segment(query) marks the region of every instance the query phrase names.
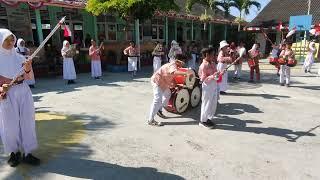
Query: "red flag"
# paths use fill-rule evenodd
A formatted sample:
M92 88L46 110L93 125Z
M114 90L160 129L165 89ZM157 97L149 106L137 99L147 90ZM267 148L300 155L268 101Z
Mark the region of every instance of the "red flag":
M71 37L72 35L71 30L70 30L68 25L65 25L64 28L64 37Z
M280 21L278 26L275 28L279 31L281 31L283 28L282 22Z

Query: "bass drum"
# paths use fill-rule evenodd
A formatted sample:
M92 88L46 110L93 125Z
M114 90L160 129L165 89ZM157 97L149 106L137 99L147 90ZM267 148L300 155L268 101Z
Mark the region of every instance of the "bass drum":
M190 95L187 89L179 89L181 90L173 91L170 99L166 108L165 109L170 112L175 113L176 113L180 114L186 111L189 105L190 99Z
M193 108L197 107L200 103L201 99L201 91L199 86L197 86L191 91L190 96L190 106Z
M188 89L193 89L194 86L196 82L196 74L194 70L192 69L184 68L180 68L176 71L190 74L192 74L192 76L186 75L188 76L176 75L174 78L174 79L176 83L177 84L181 84L185 85Z

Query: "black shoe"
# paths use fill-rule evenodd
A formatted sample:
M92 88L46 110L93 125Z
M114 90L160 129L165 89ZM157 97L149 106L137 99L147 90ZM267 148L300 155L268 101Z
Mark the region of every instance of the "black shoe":
M16 167L20 164L21 158L21 154L20 152L14 153L12 152L10 155L10 159L9 157L8 164L12 167Z
M234 80L238 79L236 78L238 77L233 77Z
M77 83L73 80L71 80L71 84L75 84Z
M290 87L290 84L286 84L286 87Z
M35 166L39 166L40 164L40 159L39 159L35 157L31 154L27 154L29 155L23 157L23 162L30 165Z
M29 85L30 88L35 88L35 86L33 85Z
M284 86L284 83L281 83L280 86Z
M199 122L199 126L202 127L209 128L207 129L212 129L214 127L211 122L211 121L208 120L207 122Z
M67 83L68 85L72 84L71 80L68 80Z
M216 125L213 121L208 119L207 122L209 124L213 127L217 126Z
M167 117L161 112L163 111L158 111L157 115L162 118L165 119Z
M278 72L277 74L278 78L280 75Z
M226 95L227 93L223 91L220 91L220 95Z
M305 73L307 73L308 72L305 68Z
M254 83L254 81L252 80L247 81L250 83Z
M241 80L241 78L239 77L236 79Z

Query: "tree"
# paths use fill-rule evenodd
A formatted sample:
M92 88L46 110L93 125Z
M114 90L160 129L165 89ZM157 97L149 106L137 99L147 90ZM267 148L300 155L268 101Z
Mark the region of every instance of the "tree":
M234 5L232 0L187 0L186 4L186 8L187 12L191 12L192 7L196 4L199 4L211 9L213 12L214 14L216 10L220 8L223 9L224 13L224 17L227 18L230 14L230 7L232 7ZM227 28L227 24L225 24L225 28L224 37L226 40Z
M143 21L143 20L152 18L156 10L162 11L179 10L179 9L178 5L173 1L175 0L88 0L88 2L86 8L87 11L90 12L95 15L99 15L105 13L115 13L125 20L131 20L138 19Z
M232 5L238 9L239 11L238 27L238 31L240 31L241 26L243 12L245 14L243 15L248 15L250 13L250 9L253 5L254 6L258 9L258 12L261 8L261 4L258 2L254 0L233 0Z

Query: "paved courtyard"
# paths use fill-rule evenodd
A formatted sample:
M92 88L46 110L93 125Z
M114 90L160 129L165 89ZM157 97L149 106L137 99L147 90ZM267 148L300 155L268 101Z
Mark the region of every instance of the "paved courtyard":
M233 179L254 180L267 180L271 179L294 180L320 179L319 165L320 159L320 79L315 73L320 65L312 70L314 74L307 74L303 73L300 66L293 69L292 74L292 87L288 88L279 86L274 67L263 63L262 68L262 84L247 84L248 70L244 71L244 78L239 82L231 80L229 94L220 98L217 114L217 128L212 130L205 129L198 126L200 107L193 109L182 115L177 115L165 112L168 118L163 120L166 126L158 128L147 126L146 121L152 99L152 90L149 80L151 73L148 69L140 72L138 77L132 79L128 73L105 73L102 81L92 80L89 74L79 74L77 84L68 86L60 78L52 79L37 79L37 88L33 90L37 114L37 125L40 147L36 154L44 161L40 167L32 168L22 165L15 169L7 166L7 157L3 155L3 148L0 144L0 179L76 179L149 180L157 179L161 180L180 179L198 180L207 179L229 180Z

